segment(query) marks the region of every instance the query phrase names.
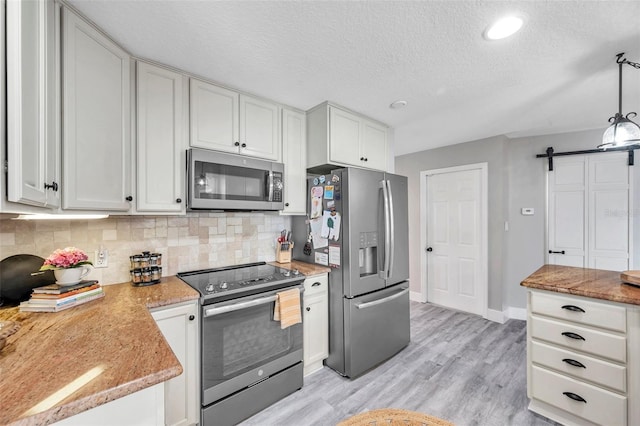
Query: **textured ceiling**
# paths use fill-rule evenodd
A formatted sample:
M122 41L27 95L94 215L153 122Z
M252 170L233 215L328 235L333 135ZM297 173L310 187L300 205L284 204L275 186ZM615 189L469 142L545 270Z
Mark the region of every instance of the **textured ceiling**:
M151 59L206 77L223 84L306 110L327 99L382 121L395 128L396 155L499 135L528 136L607 127L607 119L617 111L617 53L626 51L628 60L640 63L640 1L318 1L72 0L68 1L97 24L135 56ZM523 30L507 40L488 42L481 35L489 23L511 11L526 16ZM624 66L623 112L640 111L640 70ZM391 111L387 105L399 99L408 100L407 108Z

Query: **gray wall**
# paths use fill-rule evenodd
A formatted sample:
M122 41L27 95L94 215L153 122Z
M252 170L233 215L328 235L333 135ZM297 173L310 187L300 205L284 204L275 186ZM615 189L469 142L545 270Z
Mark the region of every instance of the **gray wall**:
M407 176L409 180L409 221L410 269L411 291L421 292L420 261L425 252L420 246L420 187L419 176L421 171L481 162L488 162L489 186L488 190L489 204L489 308L502 311L508 307L526 308L525 290L518 283L545 263L545 242L546 180L547 160L534 158L538 154L543 154L548 146L552 146L556 152L590 149L594 149L601 140L603 130L588 131L522 138L495 137L396 157L396 173ZM640 268L640 219L638 214L634 214L634 268ZM640 171L636 171L634 186L635 213L640 206ZM532 207L536 210L534 216L523 216L520 209L524 207ZM509 232L505 231L504 224L506 220L509 224ZM636 161L640 168L640 154Z
M506 207L505 201L507 188L506 171L506 147L509 140L502 136L425 151L396 157L395 172L408 177L409 207L410 291L421 292L420 261L425 252L420 244L420 171L484 162L488 162L488 195L489 201L488 222L489 298L489 309L502 310L503 292L502 284L503 280L504 226Z

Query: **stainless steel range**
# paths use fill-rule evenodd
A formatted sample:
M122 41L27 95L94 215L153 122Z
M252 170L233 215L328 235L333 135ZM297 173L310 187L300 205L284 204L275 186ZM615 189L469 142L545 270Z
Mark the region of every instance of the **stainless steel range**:
M201 314L200 335L201 353L201 426L236 424L302 387L303 381L302 349L303 343L302 323L281 330L280 323L272 319L277 292L298 287L302 294L304 276L296 271L290 271L262 262L228 267L179 273L178 277L200 292Z

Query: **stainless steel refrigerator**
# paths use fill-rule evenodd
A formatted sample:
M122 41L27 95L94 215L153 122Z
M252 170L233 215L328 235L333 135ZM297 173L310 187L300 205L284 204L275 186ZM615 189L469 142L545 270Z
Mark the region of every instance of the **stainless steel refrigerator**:
M329 356L325 364L344 376L356 377L393 356L410 342L409 312L408 211L407 177L355 168L334 169L330 174L312 176L308 180L308 199L307 218L296 217L293 226L295 240L294 259L331 266L329 290Z

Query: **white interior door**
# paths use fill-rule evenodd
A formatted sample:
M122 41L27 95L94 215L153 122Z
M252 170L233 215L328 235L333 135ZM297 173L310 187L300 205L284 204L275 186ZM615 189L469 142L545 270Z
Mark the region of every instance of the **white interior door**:
M427 227L426 248L428 301L440 305L480 315L486 315L486 257L483 248L486 225L485 211L486 203L486 193L483 189L483 168L473 168L466 170L455 170L427 175Z
M624 152L612 152L603 154L573 156L554 159L554 170L548 173L548 263L562 265L621 271L629 269L630 254L630 179L632 168L627 165L628 154Z

